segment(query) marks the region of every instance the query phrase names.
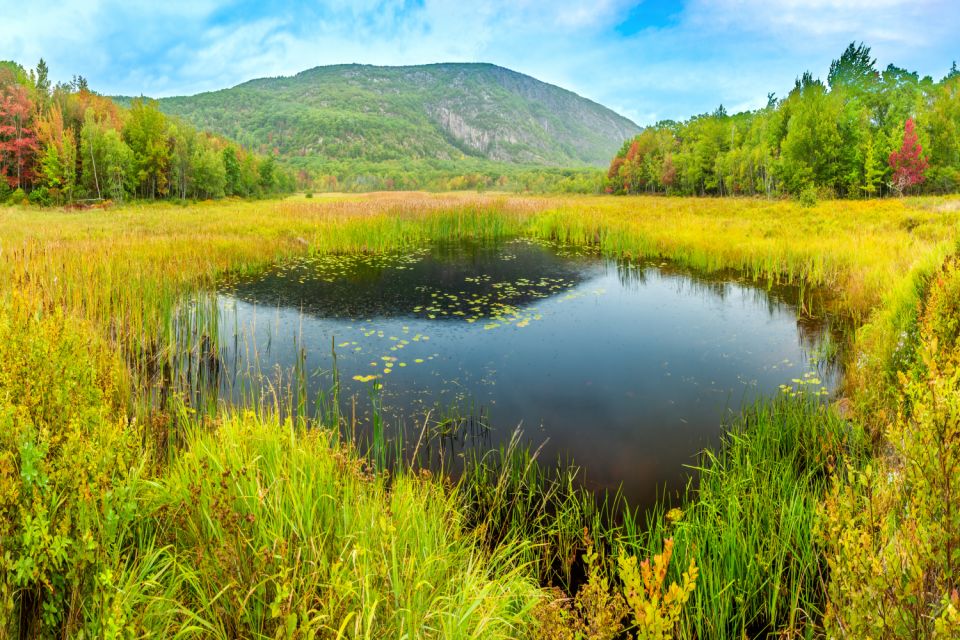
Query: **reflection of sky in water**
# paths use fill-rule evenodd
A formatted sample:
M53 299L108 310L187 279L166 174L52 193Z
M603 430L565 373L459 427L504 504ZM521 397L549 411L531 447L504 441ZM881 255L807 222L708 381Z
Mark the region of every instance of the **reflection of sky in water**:
M816 345L822 329L798 323L786 289L766 291L734 282L712 281L654 264L627 266L580 254L562 258L555 250L521 241L499 246L449 246L393 259L351 258L298 263L226 287L220 298L222 355L226 370L242 369L255 348L261 370L291 367L303 346L307 371L329 370L334 343L345 397L356 395L361 413L368 408L366 379L380 376L388 418L413 422L429 408L458 406L464 411L481 410L494 429L487 446L500 444L518 424L535 448L546 441L541 460L570 459L584 468L590 486L622 487L636 504L649 504L664 484L677 489L700 448L718 441L722 420L759 395L780 393L779 387L810 372L807 352ZM313 377L311 395L330 382L322 376ZM820 372L825 386L835 382L835 373ZM803 385L816 392L821 385Z

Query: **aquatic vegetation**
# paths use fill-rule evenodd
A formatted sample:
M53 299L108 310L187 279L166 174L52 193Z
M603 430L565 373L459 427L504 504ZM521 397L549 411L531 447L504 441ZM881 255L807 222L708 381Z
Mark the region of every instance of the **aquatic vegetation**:
M804 373L802 378L791 378L792 385L782 384L779 387L782 392L792 397L803 396L801 395L822 396L829 395L829 391L815 372L809 371Z
M653 527L640 536L640 550L669 537L675 541L674 554L681 566L696 558L699 569L698 585L682 618L688 637L741 637L775 630L803 635L804 629L815 629L824 606L820 585L822 565L814 533L817 506L830 481L837 460L845 459L859 465L868 455L864 434L809 397L784 398L757 405L734 423L719 450L706 452L701 461L699 487L691 487L680 519L669 517L669 512L653 519Z

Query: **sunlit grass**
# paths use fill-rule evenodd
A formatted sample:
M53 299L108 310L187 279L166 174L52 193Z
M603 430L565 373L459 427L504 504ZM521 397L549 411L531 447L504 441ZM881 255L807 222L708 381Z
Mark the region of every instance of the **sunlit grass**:
M630 256L661 256L703 270L737 269L761 278L827 286L838 295L837 308L863 320L918 266L950 249L960 214L937 198L823 202L813 208L802 208L792 202L742 199L616 198L590 197L538 198L468 195L376 194L276 201L203 203L184 207L168 204L135 206L105 211L64 212L14 208L0 209L0 236L5 246L0 266L10 282L42 288L45 299L104 323L122 319L129 333L152 332L183 289L209 283L224 273L256 270L278 259L308 252L375 252L422 245L425 241L461 237L494 237L522 233L581 244L597 244L607 253Z
M838 307L864 318L881 302L886 292L935 250L946 251L955 235L959 218L955 211L943 211L938 199L828 201L806 209L793 202L746 199L651 198L609 199L583 198L564 203L534 221L537 234L554 236L577 243L595 242L611 253L627 255L661 255L694 267L709 270L732 268L750 273L759 278L827 286L839 296Z
M198 616L209 637L275 636L278 629L326 637L515 637L529 622L529 611L538 600L538 589L525 565L514 562L521 550L507 544L490 554L481 551L474 536L465 530L458 500L438 483L406 474L388 484L383 475L375 475L355 453L331 443L327 430L300 431L292 425L249 413L228 418L214 433L198 428L190 433L184 454L155 482L150 501L158 540L167 543L183 586L175 605Z

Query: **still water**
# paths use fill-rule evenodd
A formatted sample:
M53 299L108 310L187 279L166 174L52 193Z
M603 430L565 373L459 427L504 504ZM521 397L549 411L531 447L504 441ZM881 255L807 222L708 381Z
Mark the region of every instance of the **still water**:
M838 373L820 358L829 339L827 322L798 314L799 291L788 287L761 288L731 277L708 277L664 263L612 261L591 253L525 240L492 243L437 244L420 250L386 255L326 256L283 262L261 274L224 283L218 292L221 373L225 389L239 387L235 380L256 368L260 386L277 385L275 376L296 367L307 373L308 398L328 388L335 350L345 414L356 411L360 425L370 418L371 388L378 383L387 428L415 434L428 412L433 421L453 415L472 417L473 435L481 423L483 436L463 446L496 447L508 440L517 428L542 461L568 460L583 468L586 485L596 489L620 487L633 504L650 505L658 493L681 488L700 450L719 441L724 422L760 395L799 392L827 396L837 382Z

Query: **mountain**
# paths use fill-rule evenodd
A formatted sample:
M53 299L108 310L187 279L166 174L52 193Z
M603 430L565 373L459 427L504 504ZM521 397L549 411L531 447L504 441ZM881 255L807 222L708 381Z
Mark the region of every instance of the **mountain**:
M606 166L625 140L641 131L635 123L598 104L563 89L496 65L452 63L397 67L346 65L316 67L293 76L252 80L232 88L185 97L161 98L160 109L200 127L229 137L259 151L275 150L286 159L305 159L378 162L402 160L455 160L470 158L528 165L559 166Z

